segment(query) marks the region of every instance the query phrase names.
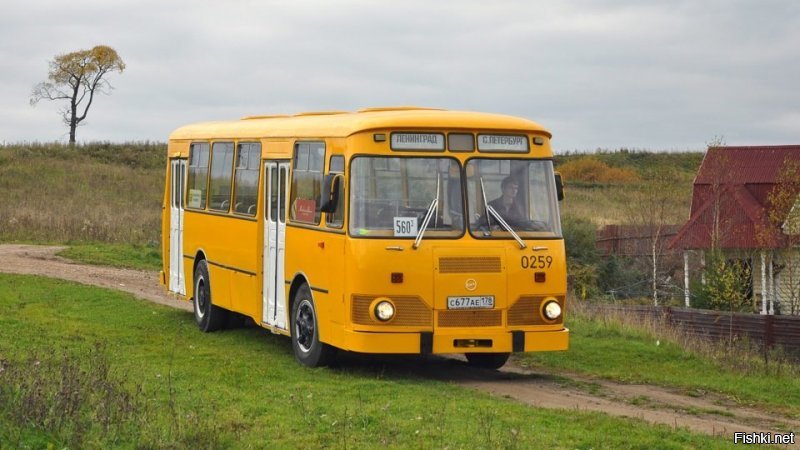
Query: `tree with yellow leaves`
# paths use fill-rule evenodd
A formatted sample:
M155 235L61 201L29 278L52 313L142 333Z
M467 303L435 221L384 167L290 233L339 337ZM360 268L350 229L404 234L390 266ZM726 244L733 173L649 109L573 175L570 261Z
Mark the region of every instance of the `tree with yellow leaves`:
M108 94L113 88L105 78L110 72L117 72L122 73L125 68L125 64L113 48L101 44L89 50L82 50L56 56L49 64L50 68L47 81L37 84L33 89L30 100L31 105L35 106L41 99L54 100L66 100L70 103L60 111L64 122L70 129L69 144L74 144L76 140L76 128L85 119L94 99L95 95L99 93Z

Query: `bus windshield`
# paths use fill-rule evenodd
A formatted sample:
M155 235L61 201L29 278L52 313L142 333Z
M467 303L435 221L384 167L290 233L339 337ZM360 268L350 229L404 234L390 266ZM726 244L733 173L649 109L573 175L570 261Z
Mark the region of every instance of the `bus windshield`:
M422 227L423 221L429 210L434 211L425 231L425 238L456 237L463 235L464 222L460 167L458 161L452 158L372 157L361 156L352 159L350 182L350 215L349 228L352 236L373 236L403 238L415 238ZM435 210L431 205L437 197L438 201Z
M470 159L466 166L467 177L466 182L471 234L477 238L512 238L511 229L521 237L561 237L561 232L554 175L552 161L546 160L482 159Z

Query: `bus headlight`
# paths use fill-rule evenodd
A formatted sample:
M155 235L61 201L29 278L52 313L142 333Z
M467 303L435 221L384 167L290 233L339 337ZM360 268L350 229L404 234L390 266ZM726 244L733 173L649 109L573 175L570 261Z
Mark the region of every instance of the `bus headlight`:
M551 320L555 320L559 318L562 314L562 310L558 302L554 300L550 300L544 305L543 312L546 319Z
M394 317L395 313L395 309L393 304L385 299L381 301L377 302L374 308L374 316L380 321L386 322L390 320Z

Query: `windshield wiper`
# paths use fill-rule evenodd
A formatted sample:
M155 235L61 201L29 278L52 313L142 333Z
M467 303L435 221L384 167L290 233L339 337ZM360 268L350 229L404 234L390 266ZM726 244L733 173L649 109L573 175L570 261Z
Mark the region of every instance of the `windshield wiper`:
M505 221L495 209L491 205L487 205L487 209L490 214L497 220L499 224L509 232L519 244L521 249L526 248L526 244L522 240L515 232L510 225L505 222Z
M417 234L413 247L414 249L418 248L428 225L431 219L431 217L435 216L438 209L439 198L440 184L440 177L437 172L437 183L436 194L430 205L427 210L426 215L420 228Z
M483 200L485 208L485 215L487 223L487 230L485 236L491 236L491 223L490 219L489 206L486 195L482 176L480 179L480 183Z
M486 210L487 224L488 236L491 236L491 223L489 217L493 217L500 225L502 227L510 233L518 243L521 249L526 248L526 244L522 240L515 232L512 228L490 204L487 201L482 177L480 180L482 193Z

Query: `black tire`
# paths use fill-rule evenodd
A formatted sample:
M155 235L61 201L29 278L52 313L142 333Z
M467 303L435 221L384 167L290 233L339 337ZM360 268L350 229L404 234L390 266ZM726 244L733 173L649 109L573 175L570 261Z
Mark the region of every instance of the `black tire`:
M293 296L291 319L291 333L293 349L297 360L305 366L312 367L327 366L335 360L336 349L330 345L320 342L315 307L308 285L302 285Z
M213 304L211 294L209 273L207 264L204 259L198 262L194 275L194 297L193 301L195 321L202 332L212 332L223 328L227 322L228 318L228 311Z
M508 360L510 356L510 353L465 353L469 365L481 368L494 370L498 369L504 365Z

